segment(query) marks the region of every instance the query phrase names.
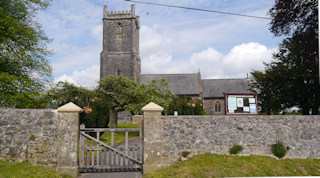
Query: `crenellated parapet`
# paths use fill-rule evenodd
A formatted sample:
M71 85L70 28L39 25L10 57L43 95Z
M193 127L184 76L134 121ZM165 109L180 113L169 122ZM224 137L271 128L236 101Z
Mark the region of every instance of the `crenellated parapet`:
M133 4L131 5L131 9L129 12L128 10L124 11L125 10L121 11L108 11L108 7L106 5L104 6L103 17L105 19L120 18L122 17L127 18L136 17L135 14L135 5Z

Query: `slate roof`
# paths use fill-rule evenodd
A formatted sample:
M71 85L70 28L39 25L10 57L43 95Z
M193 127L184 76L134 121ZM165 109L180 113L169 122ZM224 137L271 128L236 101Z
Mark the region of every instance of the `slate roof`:
M199 90L198 81L198 73L191 73L189 74L142 74L140 78L140 83L144 83L145 84L149 83L153 80L157 80L164 79L168 82L170 90L175 94L178 95L198 95L200 94Z
M252 93L249 89L248 83L246 78L242 78L238 79L204 79L202 80L203 90L203 97L206 98L211 98L224 97L224 94L222 93Z

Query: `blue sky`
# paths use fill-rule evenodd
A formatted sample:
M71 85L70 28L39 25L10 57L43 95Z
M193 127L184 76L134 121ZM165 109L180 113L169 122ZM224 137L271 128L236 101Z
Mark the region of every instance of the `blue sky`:
M149 5L136 3L136 15L140 16L140 55L142 62L142 73L194 73L200 69L203 78L236 78L245 77L252 69L260 70L264 69L263 62L271 62L272 54L277 48L282 39L274 36L268 30L270 20L266 20L220 14ZM38 21L42 24L47 36L54 39L49 46L55 53L48 58L54 69L53 73L55 81L64 80L87 87L94 87L99 77L100 53L102 49L102 24L103 6L107 5L109 10L129 10L132 3L122 0L53 0L51 6L38 14ZM271 0L156 0L148 0L151 2L228 12L267 17L267 12L275 2Z

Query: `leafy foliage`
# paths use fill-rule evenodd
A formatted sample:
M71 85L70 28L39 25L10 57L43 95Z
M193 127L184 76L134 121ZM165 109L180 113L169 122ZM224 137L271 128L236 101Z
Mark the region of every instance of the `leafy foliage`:
M183 151L181 155L182 155L182 157L186 158L186 156L187 158L190 153L189 151Z
M272 20L270 23L271 26L269 30L278 36L283 35L288 35L292 34L296 32L304 33L308 31L315 31L318 27L318 0L309 0L305 1L297 0L276 0L274 6L268 11L271 16Z
M59 82L49 91L48 95L51 99L50 107L56 108L65 104L72 102L79 106L79 107L93 110L90 113L86 112L80 112L80 124L84 123L86 127L90 127L99 128L104 127L105 129L108 125L109 119L109 103L105 100L100 99L101 96L99 96L100 93L95 90L89 90L85 88L76 86L70 83L66 82Z
M108 76L100 81L99 89L103 95L103 99L110 102L111 115L110 116L110 127L115 128L117 124L117 113L121 111L127 110L135 114L141 113L140 109L145 105L150 102L154 102L166 109L171 101L173 96L172 92L168 88L168 84L163 80L157 81L153 81L149 84L142 84L136 83L133 79L125 77L119 76Z
M190 96L175 96L173 100L170 104L166 114L173 115L174 113L174 111L178 111L178 114L181 115L205 115L206 113L204 109L203 108L203 104L201 100L202 99L195 99L195 101L194 102Z
M260 104L262 111L268 113L284 111L288 108L295 106L299 107L304 115L308 115L310 109L314 115L319 114L320 98L319 70L318 31L318 1L314 0L308 1L288 0L277 0L275 5L270 11L272 18L271 26L270 30L277 36L282 35L293 35L283 40L279 47L279 51L273 55L274 60L269 64L265 64L265 71L255 71L251 72L253 78L252 82L254 90L260 93Z
M282 158L286 155L286 153L289 149L289 147L285 147L283 143L281 141L277 141L276 143L271 145L271 150L273 154L277 157L281 159Z
M231 149L230 147L229 153L232 154L237 154L243 150L243 147L240 145L234 145Z
M38 10L45 9L48 5L50 1L44 0L29 1L27 0L12 0L8 1L0 1L0 89L0 106L23 107L29 107L27 108L39 107L39 104L43 98L41 98L40 94L47 83L51 81L51 66L46 58L50 53L46 45L50 41L41 29L41 25L34 20L36 14Z

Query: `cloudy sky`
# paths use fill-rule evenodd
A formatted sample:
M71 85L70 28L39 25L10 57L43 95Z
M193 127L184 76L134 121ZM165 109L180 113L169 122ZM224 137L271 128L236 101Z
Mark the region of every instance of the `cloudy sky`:
M268 30L270 20L243 17L166 7L135 3L136 7L136 15L140 16L140 55L142 62L142 73L146 74L169 73L195 73L200 69L203 78L239 78L244 77L254 69L260 70L264 68L263 63L272 60L272 54L277 48L282 39L274 36ZM47 36L53 39L49 47L55 52L49 59L54 69L53 73L55 81L64 80L86 87L94 87L99 79L100 65L100 53L102 49L102 24L103 6L107 5L109 10L129 10L132 3L122 0L53 0L51 6L38 14L38 21L42 24ZM138 0L143 1L219 11L264 17L268 17L267 12L274 5L274 0L145 0Z

